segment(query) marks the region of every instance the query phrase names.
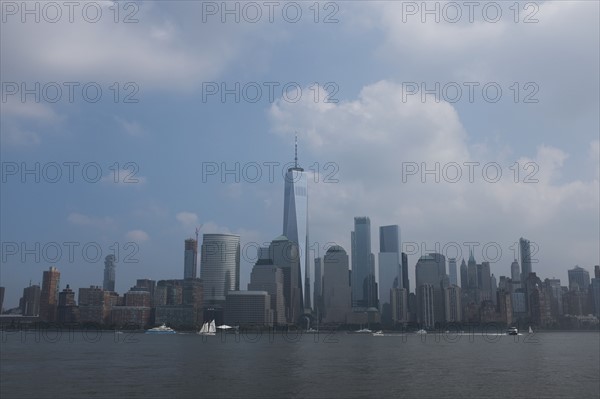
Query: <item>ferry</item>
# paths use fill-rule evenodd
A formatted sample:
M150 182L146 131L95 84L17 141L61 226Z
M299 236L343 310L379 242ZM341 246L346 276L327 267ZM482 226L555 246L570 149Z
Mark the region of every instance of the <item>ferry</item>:
M517 327L511 327L507 330L507 334L510 335L518 335L518 331Z
M417 333L414 334L422 335L427 334L427 331L423 329L421 329L415 332Z
M176 331L169 327L167 327L164 323L160 326L149 329L144 332L147 334L174 334L177 332Z

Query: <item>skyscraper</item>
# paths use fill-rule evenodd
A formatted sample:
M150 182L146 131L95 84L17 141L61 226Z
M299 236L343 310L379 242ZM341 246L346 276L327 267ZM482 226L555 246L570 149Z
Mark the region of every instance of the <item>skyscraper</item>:
M449 279L450 285L458 285L456 258L449 258L448 262L449 270Z
M31 285L33 286L26 287L23 291L23 296L20 304L22 315L27 316L38 316L40 311L40 305L41 291L39 285Z
M464 259L462 259L460 269L460 273L461 279L460 283L461 289L466 290L468 287L468 269Z
M184 261L184 279L193 279L197 277L197 256L198 242L194 239L190 238L185 240Z
M347 313L351 311L351 293L348 276L349 263L346 251L340 246L335 245L329 248L323 259L323 289L324 313L324 321L328 323L345 323L346 319Z
M407 254L403 252L401 254L402 278L403 288L406 289L408 295L410 292L410 287L408 273L408 261Z
M204 305L224 305L226 297L229 291L239 291L240 265L240 236L229 234L204 234L201 249L201 277L203 282L204 300Z
M420 318L418 321L431 328L436 321L443 321L444 317L444 309L442 284L444 280L447 282L445 263L445 257L438 253L432 253L420 257L415 267L416 285L417 291L424 286L428 287L417 294L417 311ZM429 305L429 300L430 290L433 315L429 315L429 309L422 308Z
M369 217L354 217L354 230L351 234L352 255L352 306L358 310L364 309L377 306L377 294L375 278L374 261L374 256L371 252L371 238L370 221Z
M569 288L571 290L578 290L582 292L587 292L589 287L590 281L590 277L588 271L576 265L573 269L568 270L568 274Z
M310 265L308 253L309 240L308 221L308 204L307 177L304 169L298 166L297 149L297 140L296 138L294 167L289 168L285 176L284 207L283 230L283 235L288 239L298 245L299 251L301 270L301 280L304 285L304 309L311 309L310 282Z
M520 268L519 264L516 259L512 262L511 267L511 278L512 282L513 290L521 287L520 282L521 281L520 276Z
M314 258L315 277L314 281L313 290L314 294L313 301L313 309L318 313L322 306L322 282L323 278L322 258Z
M110 254L105 257L105 263L104 261L105 267L104 272L103 289L106 291L115 291L115 279L116 281L115 264L116 260L114 254Z
M271 243L268 249L260 250L260 260L270 262L275 266L282 269L283 275L283 290L286 320L290 324L297 323L304 313L302 284L301 279L301 270L298 247L297 243L290 240L286 236L281 236L274 239Z
M521 264L521 278L520 280L522 283L526 281L529 275L532 271L532 263L530 245L530 241L526 239L521 237L519 240Z
M56 316L58 300L60 273L56 267L50 267L48 271L43 271L43 276L42 287L40 297L40 317L42 321L52 322L56 321Z
M378 284L379 290L379 302L382 315L382 321L392 323L391 304L391 292L392 288L403 288L402 277L402 271L400 247L400 237L398 225L392 225L390 226L381 226L379 230L380 245L379 260L379 280Z

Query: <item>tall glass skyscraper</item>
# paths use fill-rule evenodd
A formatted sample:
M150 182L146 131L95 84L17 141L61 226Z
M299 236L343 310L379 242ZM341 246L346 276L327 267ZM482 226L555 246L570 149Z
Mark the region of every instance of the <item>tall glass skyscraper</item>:
M370 219L367 217L354 217L354 230L351 234L352 256L352 304L353 308L368 308L377 306L377 285L375 279L374 260L374 256L371 252L371 240Z
M391 321L392 317L391 312L391 297L390 293L392 288L403 288L403 281L400 245L400 238L399 227L396 225L381 226L379 230L380 251L379 254L379 279L378 283L379 291L379 303L383 319Z
M197 248L198 244L195 239L190 238L185 240L184 263L184 279L193 279L197 277Z
M293 242L298 244L300 255L301 275L301 279L304 283L304 305L305 309L311 309L310 280L310 263L308 253L308 215L307 176L303 168L298 166L297 157L297 141L296 143L295 160L294 167L288 169L285 178L284 205L283 235Z
M204 234L201 249L201 277L203 281L204 295L204 305L224 305L226 296L229 291L239 291L240 265L240 236L228 234Z
M532 271L532 267L530 247L530 241L524 238L520 238L519 240L521 263L521 282L524 283L527 279L529 275Z
M116 260L114 255L110 254L105 257L105 265L104 274L103 287L104 291L115 291L115 279L116 281L115 262Z
M457 269L456 260L455 258L449 258L448 262L449 268L449 281L451 285L458 285Z

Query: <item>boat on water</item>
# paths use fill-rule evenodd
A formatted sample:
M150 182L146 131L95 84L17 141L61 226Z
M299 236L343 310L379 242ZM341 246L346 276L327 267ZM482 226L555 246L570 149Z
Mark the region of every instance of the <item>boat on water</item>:
M529 334L533 334L533 331L530 325L528 331Z
M164 323L160 326L149 329L144 332L147 334L174 334L177 332L176 331L169 327L167 327Z
M427 334L427 331L423 329L419 329L421 330L416 331L416 334L421 335Z
M382 330L380 330L378 331L373 333L372 335L375 336L384 336L384 334Z
M517 327L513 327L515 326L511 327L507 330L507 334L510 335L518 335L518 331Z
M215 335L216 333L216 325L214 320L213 320L209 322L205 322L201 328L197 333L199 335Z
M354 331L354 333L361 334L371 334L372 332L373 331L367 328L364 328Z

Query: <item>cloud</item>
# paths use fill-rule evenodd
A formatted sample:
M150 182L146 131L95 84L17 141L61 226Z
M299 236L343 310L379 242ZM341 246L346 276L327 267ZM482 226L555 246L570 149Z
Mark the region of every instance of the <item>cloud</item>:
M102 177L101 181L106 184L113 184L122 187L139 187L145 184L148 178L138 175L139 167L135 162L129 162L122 165L125 168L116 170L111 170L106 176Z
M183 211L185 212L180 212L176 214L176 218L181 224L185 229L189 229L194 228L198 225L198 217L196 213L191 212L187 212Z
M306 143L313 159L320 163L333 162L338 167L334 176L339 182L325 183L321 169L319 184L310 179L309 191L311 242L316 241L322 253L327 243L333 241L350 250L350 232L353 228L353 216L370 216L373 242L378 240L378 225L399 224L403 232L403 240L425 244L426 249L435 249L434 241L440 243L477 241L501 243L504 257L499 261L497 275L507 275L512 258L511 245L519 236L525 236L540 245L540 262L557 276L569 260L564 247L573 259L594 259L598 252L598 179L586 181L563 177L563 171L571 159L567 152L554 146L539 144L533 157L523 154L511 159L514 149L499 144L499 150L478 142L475 136L468 134L452 105L444 102L422 102L418 99L403 99L401 85L388 81L382 81L363 87L356 99L323 105L302 100L294 104L281 101L274 103L269 112L272 131L281 136L291 137L298 130L301 142ZM455 182L445 179L443 171L451 162L461 166L461 178ZM418 167L418 173L411 175L404 174L409 163ZM478 162L470 180L466 162ZM500 169L500 179L495 181L496 164ZM576 253L570 244L575 242L580 252ZM518 164L519 174L515 177L514 163ZM414 258L409 260L413 272Z
M149 236L145 231L141 230L133 230L126 233L126 238L137 243L141 243L149 240Z
M114 228L116 224L112 218L108 217L98 218L75 212L73 212L68 215L67 220L70 224L81 226L92 227L101 229Z
M134 137L142 137L145 133L140 123L136 121L129 121L119 117L114 117L120 129L128 135Z

